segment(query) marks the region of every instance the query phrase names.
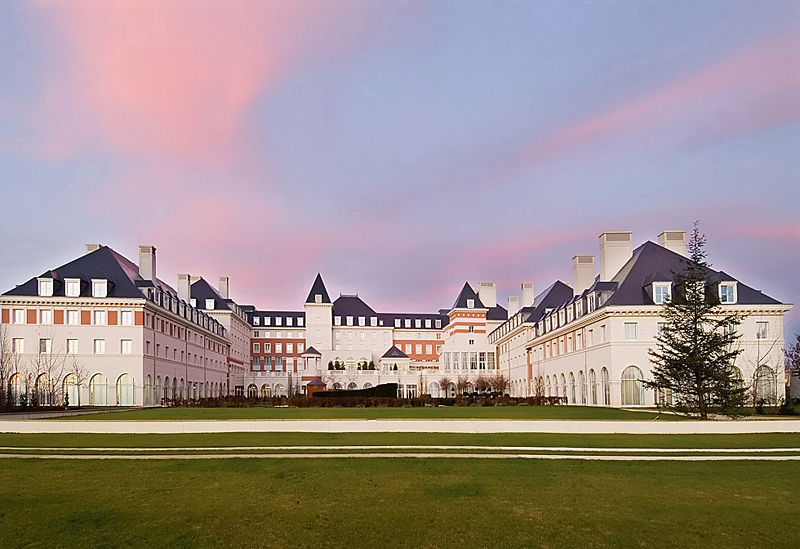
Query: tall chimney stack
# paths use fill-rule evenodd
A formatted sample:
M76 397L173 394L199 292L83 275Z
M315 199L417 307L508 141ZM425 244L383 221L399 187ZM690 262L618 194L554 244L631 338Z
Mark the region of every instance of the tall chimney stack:
M479 299L487 309L496 307L497 303L496 283L492 282L480 282L478 286L478 290L477 294Z
M521 307L530 307L534 306L535 295L534 294L534 284L531 282L525 282L521 284Z
M632 256L632 231L606 231L601 234L599 238L600 242L600 281L606 282L611 280Z
M88 254L93 252L99 249L102 246L98 243L87 243L85 246L85 253Z
M687 252L686 231L664 231L658 235L658 244L663 247L685 257L687 256Z
M594 284L595 274L595 257L592 255L575 255L573 258L573 287L574 295L577 296Z
M219 281L218 290L220 294L223 299L229 299L229 277L219 277Z
M178 278L177 291L179 299L180 299L187 303L190 303L191 294L190 285L190 274L178 274Z
M155 281L157 276L156 273L156 247L149 245L141 245L139 248L139 273L142 278L148 280Z
M518 296L508 296L508 316L509 318L518 312L519 308L519 300Z

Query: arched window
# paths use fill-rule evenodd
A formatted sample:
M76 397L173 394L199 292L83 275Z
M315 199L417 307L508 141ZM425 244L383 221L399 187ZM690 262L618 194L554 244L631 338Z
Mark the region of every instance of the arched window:
M574 404L576 403L576 391L575 376L571 371L569 374L569 403Z
M93 406L107 406L107 395L108 383L105 375L98 373L91 378L89 384L89 404Z
M250 398L257 398L258 396L258 389L256 385L254 384L250 384L247 389L247 397Z
M545 379L545 393L547 397L548 397L552 396L551 391L551 382L549 374Z
M350 390L357 390L358 388L356 383L354 382L350 382L348 385L347 389Z
M185 386L185 382L183 377L182 379L181 377L178 389L178 396L180 399L184 399L186 394L184 391Z
M177 378L173 378L172 382L172 386L171 395L173 399L176 399L180 398L180 394L178 392L178 380Z
M278 397L285 397L287 396L285 387L281 384L277 384L275 387L275 396Z
M367 382L363 385L363 389L367 389L372 388L372 384L368 382Z
M585 405L586 403L586 381L584 372L580 369L578 376L578 384L579 392L580 404Z
M342 387L341 383L337 382L335 384L334 382L333 389L336 390L341 390L342 388Z
M642 406L644 403L644 387L642 382L643 378L643 374L639 368L635 366L628 366L623 372L621 378L621 390L622 406Z
M12 376L9 384L14 405L20 406L27 392L27 385L25 379L21 373L17 373Z
M64 379L62 388L66 404L69 406L80 406L80 388L77 375L73 373L67 375Z
M162 397L162 390L161 377L157 375L154 390L154 397L153 404L159 404Z
M562 373L560 377L561 380L561 384L560 395L565 398L567 397L567 384L565 375Z
M610 378L608 370L604 367L601 371L601 386L602 396L603 402L601 403L605 406L610 406L610 394L611 396L610 387Z
M261 388L261 397L264 398L270 398L271 396L271 391L272 393L271 386L268 384L263 384Z
M595 406L598 404L597 391L597 383L596 374L594 369L590 369L589 374L590 400L591 405Z
M35 386L37 401L40 406L51 406L55 405L55 387L52 379L49 374L43 373L36 378L36 386Z
M171 389L172 387L170 383L170 378L166 375L165 379L163 391L163 398L168 401L171 397Z
M152 405L152 389L153 391L152 383L152 379L149 373L146 377L145 384L144 401L145 405Z
M777 403L777 382L775 372L769 367L765 365L761 365L756 370L754 376L754 399L756 404L773 405Z
M132 376L126 373L119 377L116 383L116 404L119 406L131 406L135 405L135 393L134 380Z
M439 398L440 396L440 389L439 384L435 382L430 382L428 391L432 398Z

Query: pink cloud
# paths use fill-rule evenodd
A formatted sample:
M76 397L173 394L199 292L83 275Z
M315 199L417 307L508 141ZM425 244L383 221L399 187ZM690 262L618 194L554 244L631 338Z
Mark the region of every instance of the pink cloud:
M63 69L53 73L45 98L44 121L50 131L50 151L65 154L88 139L119 154L181 158L195 162L219 160L233 154L234 138L254 101L289 67L309 18L307 2L213 2L178 0L117 0L110 2L43 1L38 5L43 15L63 37Z
M592 116L556 130L504 162L490 179L495 180L516 176L536 165L572 151L621 138L657 139L658 133L677 132L679 141L704 142L800 120L800 73L796 69L800 64L800 39L796 36L782 36L739 52L722 61L669 84L627 104Z

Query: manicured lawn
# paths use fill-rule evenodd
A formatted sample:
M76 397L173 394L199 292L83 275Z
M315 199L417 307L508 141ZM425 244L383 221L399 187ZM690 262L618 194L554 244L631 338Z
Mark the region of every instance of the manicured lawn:
M555 420L573 419L594 420L682 420L680 416L650 412L623 410L614 408L579 406L498 406L494 407L434 407L404 408L283 408L261 407L239 408L155 408L67 417L66 420L250 420L264 419L510 419Z
M146 547L150 548L291 547L499 547L585 547L768 548L796 547L798 494L793 479L800 477L800 463L743 462L689 463L645 462L610 463L527 460L392 459L336 459L317 460L103 461L66 462L19 459L3 460L0 470L0 541L3 547Z
M800 433L778 433L731 435L722 434L704 435L598 434L491 434L387 433L199 433L195 434L0 434L0 447L205 447L246 446L352 445L448 445L523 446L625 448L800 448Z

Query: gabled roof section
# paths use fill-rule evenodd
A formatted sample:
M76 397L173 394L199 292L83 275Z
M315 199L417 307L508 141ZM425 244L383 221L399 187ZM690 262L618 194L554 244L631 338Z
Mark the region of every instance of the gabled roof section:
M223 299L216 289L201 277L200 279L191 284L190 296L196 300L196 308L203 310L211 310L206 308L206 300L214 299L214 310L232 310L229 305L230 300Z
M456 299L452 309L461 308L467 308L467 301L471 299L474 300L474 308L485 308L485 307L478 297L476 293L467 281Z
M508 313L507 309L498 304L495 307L489 308L486 316L487 320L498 321L504 321L508 319Z
M91 297L92 293L91 284L91 279L105 279L109 281L108 290L108 297L127 298L144 298L143 293L139 289L137 283L143 280L139 275L137 266L107 246L102 246L97 249L57 268L43 273L41 278L54 278L54 296L65 296L64 279L78 279L82 280L80 297ZM10 296L38 296L38 277L34 277L26 282L2 294ZM175 292L168 285L159 282L166 291Z
M528 313L528 317L523 322L538 322L545 314L547 310L555 310L573 299L573 291L571 287L562 281L558 280L534 298L535 307L526 307L520 310Z
M391 346L381 358L396 358L400 359L405 358L409 358L408 356L395 346Z
M348 317L346 316L359 317L359 316L369 318L378 316L378 314L357 295L341 295L333 302L333 314L336 316Z
M604 305L652 305L653 301L646 289L648 284L660 278L666 278L673 281L675 273L683 273L690 259L649 241L643 244L633 251L632 257L614 278L612 282L616 283L616 287L611 295ZM725 272L706 269L706 278L709 283L721 281L737 281L737 303L762 305L771 304L780 304L780 302L740 282Z
M321 295L321 302L324 303L330 304L331 301L326 289L320 273L318 273L316 277L306 300L305 303L316 303L315 295Z
M306 348L306 349L302 354L302 355L306 355L321 356L321 353L314 348L313 346L310 346Z

